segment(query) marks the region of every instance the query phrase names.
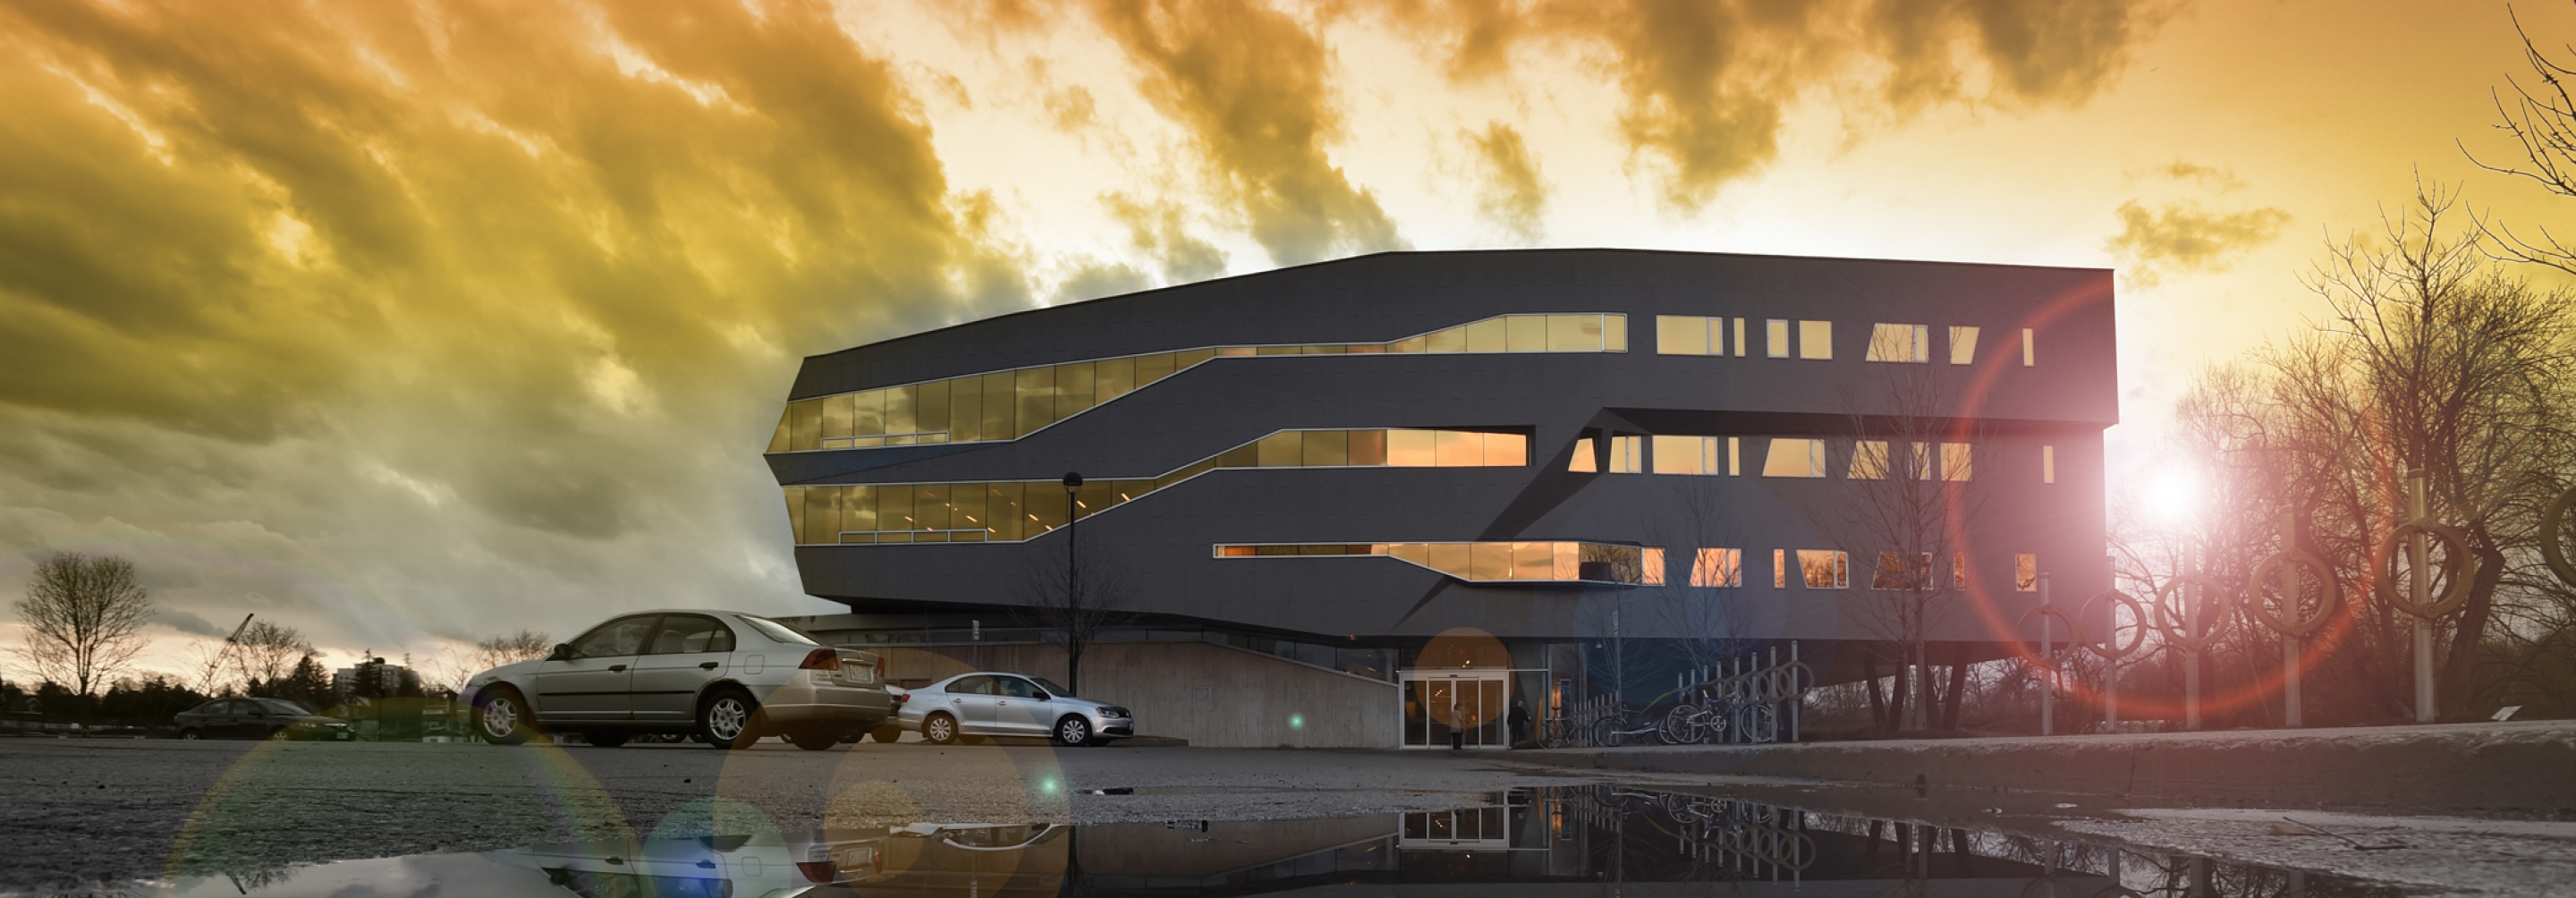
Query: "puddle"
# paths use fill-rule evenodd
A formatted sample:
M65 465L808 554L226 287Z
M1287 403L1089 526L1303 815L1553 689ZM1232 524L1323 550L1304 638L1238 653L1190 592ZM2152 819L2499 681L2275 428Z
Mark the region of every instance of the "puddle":
M842 831L605 843L550 844L478 853L433 854L181 877L140 893L176 896L583 896L587 898L708 898L875 895L1033 896L1333 893L1471 894L1465 887L1510 883L1513 896L1621 895L1629 884L1642 893L1824 896L1897 894L2085 898L2105 896L2396 896L2402 889L2321 875L2133 850L2113 844L2003 830L1958 829L1757 803L1734 797L1587 786L1513 790L1455 810L1276 821L1177 821L1094 825L925 823L877 832Z

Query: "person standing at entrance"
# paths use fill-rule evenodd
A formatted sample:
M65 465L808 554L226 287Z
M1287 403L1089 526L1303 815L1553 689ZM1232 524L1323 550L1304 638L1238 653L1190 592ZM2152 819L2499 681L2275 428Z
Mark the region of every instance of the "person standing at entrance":
M1507 723L1512 745L1516 747L1528 741L1531 721L1524 702L1515 699L1507 717Z

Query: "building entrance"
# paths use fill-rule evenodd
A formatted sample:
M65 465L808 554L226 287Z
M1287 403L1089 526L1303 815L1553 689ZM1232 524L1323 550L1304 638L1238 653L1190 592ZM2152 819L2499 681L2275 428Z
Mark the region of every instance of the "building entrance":
M1399 675L1403 690L1404 748L1435 748L1504 749L1510 747L1507 717L1510 705L1509 670L1400 670Z

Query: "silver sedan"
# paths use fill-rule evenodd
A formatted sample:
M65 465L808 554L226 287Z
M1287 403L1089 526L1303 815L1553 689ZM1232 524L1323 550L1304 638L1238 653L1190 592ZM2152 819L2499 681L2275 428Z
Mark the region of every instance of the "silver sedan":
M959 675L911 690L897 717L903 729L920 732L928 742L948 745L963 736L1003 736L1048 737L1060 745L1104 745L1113 739L1135 735L1134 721L1128 709L1070 695L1070 691L1043 678L1008 672L977 672Z
M802 749L822 750L884 721L893 711L889 694L881 687L884 662L873 653L822 646L796 630L760 616L716 610L666 610L619 616L556 648L548 658L495 667L470 677L463 699L470 702L480 737L495 744L516 744L543 730L579 734L592 746L613 747L643 733L686 734L721 748L745 747L765 735L780 734Z

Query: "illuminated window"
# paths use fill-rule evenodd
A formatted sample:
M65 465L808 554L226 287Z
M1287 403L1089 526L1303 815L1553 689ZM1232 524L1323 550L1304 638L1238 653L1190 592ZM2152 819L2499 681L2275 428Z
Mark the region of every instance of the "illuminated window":
M1787 567L1785 558L1786 552L1782 549L1775 549L1772 557L1773 585L1774 589L1786 589L1786 573Z
M2042 445L2042 472L2044 484L2055 484L2054 459L2054 445Z
M1882 441L1872 441L1865 440L1856 442L1847 474L1848 479L1883 479L1887 476L1889 443Z
M1740 437L1727 437L1727 475L1732 476L1740 475Z
M1350 449L1350 431L1307 431L1302 434L1299 465L1310 467L1329 467L1348 466L1352 464Z
M1783 319L1768 319L1766 323L1767 336L1766 349L1768 357L1784 359L1791 357L1790 332L1790 322Z
M1356 556L1389 558L1429 569L1460 580L1481 583L1587 583L1621 585L1656 585L1662 583L1662 549L1572 541L1494 541L1488 542L1345 543L1299 544L1215 544L1211 556L1219 559Z
M1880 553L1872 578L1872 589L1911 591L1919 587L1929 589L1932 584L1932 554L1920 553L1914 566L1904 564L1902 552L1885 551Z
M783 412L766 450L770 453L961 442L1014 440L1217 357L1230 357L1482 352L1507 353L1626 352L1626 315L1593 313L1505 315L1386 343L1216 347L1039 366L793 401Z
M1824 441L1815 439L1775 438L1770 441L1764 464L1763 477L1794 477L1821 478L1826 476Z
M2025 328L2021 330L2022 338L2022 363L2024 367L2035 367L2035 338L2033 330Z
M1658 354L1670 355L1721 356L1725 354L1726 340L1725 317L1657 316Z
M1968 563L1964 552L1954 553L1952 571L1952 588L1957 589L1963 589L1967 588L1968 570Z
M1570 460L1568 470L1572 472L1589 473L1597 472L1599 464L1593 439L1589 437L1576 439Z
M1740 587L1742 583L1742 550L1730 548L1701 548L1696 554L1689 584L1696 587Z
M1653 472L1658 474L1713 475L1721 473L1719 457L1719 438L1711 437L1655 435L1653 439Z
M1609 472L1631 474L1638 473L1642 470L1644 443L1642 436L1632 435L1611 436L1610 447Z
M1016 541L1037 536L1068 523L1066 497L1053 481L801 486L784 487L792 531L802 545ZM1443 430L1311 430L1278 432L1152 479L1098 479L1087 482L1077 502L1086 516L1213 470L1231 468L1355 467L1514 467L1528 464L1527 435Z
M1816 360L1829 360L1833 358L1832 345L1832 322L1819 320L1800 320L1799 325L1799 355L1801 359Z
M1810 589L1844 589L1848 587L1848 560L1847 553L1835 550L1802 550L1797 552L1805 586Z
M1941 451L1941 479L1949 481L1968 481L1973 479L1972 445L1963 443L1941 443L1940 447Z
M1694 316L1660 316L1656 317L1657 331L1657 353L1665 355L1681 355L1702 356L1710 354L1708 319Z
M1929 363L1929 325L1879 323L1874 325L1871 342L1866 355L1866 361L1884 362Z
M1979 331L1977 326L1953 326L1948 328L1949 334L1950 363L1954 365L1973 365Z
M1732 334L1732 342L1733 356L1742 357L1746 355L1746 319L1739 317L1733 319Z
M2020 592L2035 592L2038 588L2038 566L2035 554L2016 554L2015 559L2015 589Z

